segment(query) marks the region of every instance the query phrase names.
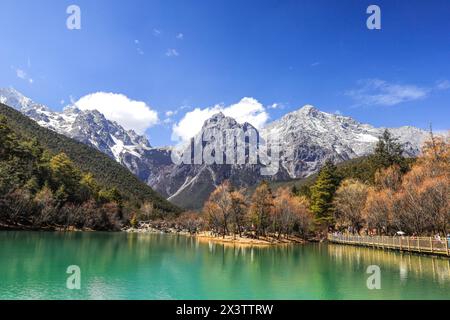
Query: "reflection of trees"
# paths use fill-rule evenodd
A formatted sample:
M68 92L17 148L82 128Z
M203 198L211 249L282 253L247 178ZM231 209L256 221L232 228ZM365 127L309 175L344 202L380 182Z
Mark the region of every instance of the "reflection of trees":
M450 282L450 260L443 258L435 257L431 256L427 257L419 255L405 254L389 250L376 250L369 248L330 244L328 248L329 257L342 264L346 264L352 267L362 265L366 266L371 265L378 265L392 270L399 269L400 277L405 281L410 275L431 277L435 280L441 282Z

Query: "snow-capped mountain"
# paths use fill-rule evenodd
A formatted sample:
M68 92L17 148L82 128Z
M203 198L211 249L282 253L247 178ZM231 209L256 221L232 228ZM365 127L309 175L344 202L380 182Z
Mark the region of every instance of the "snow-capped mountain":
M249 162L250 152L247 146L244 149L243 155L245 159L244 163L235 161L230 161L235 164L206 164L205 152L214 140L210 140L206 138L213 132L219 133L224 139L226 130L236 130L245 134L254 134L255 138L259 139L259 133L251 124L247 123L239 124L236 120L221 113L217 113L205 122L200 132L192 139L191 144L186 147L182 151L188 154L192 163L172 164L161 167L160 174L158 181L149 181L149 183L154 189L167 196L170 201L186 208L197 208L202 205L212 191L225 180L229 180L235 187L249 187L254 185L264 179L269 180L284 180L289 179L288 173L282 168L273 176L261 175L261 168L264 167L259 163ZM195 149L194 144L201 144L200 155L200 163L194 161L195 155ZM237 144L236 140L228 140L232 142L226 145L230 148L237 157ZM226 149L219 148L218 150L222 150L224 162L226 161ZM170 153L166 155L170 158Z
M244 132L255 131L259 141L260 137L276 137L280 142L280 154L279 169L274 176L261 176L261 164L248 163L242 164L175 164L172 159L173 148L152 148L146 137L137 134L131 130L126 130L117 123L107 119L99 111L81 110L74 107L67 107L61 112L54 112L45 106L34 102L13 89L0 89L0 102L19 110L43 126L94 147L107 154L126 167L139 178L174 203L187 208L199 208L216 186L225 180L229 180L237 187L248 187L254 185L263 179L282 180L306 177L318 171L327 159L333 159L336 163L370 154L373 150L384 128L378 128L358 122L351 118L322 112L312 106L308 105L286 115L280 119L269 124L259 132L249 123L240 124L234 119L218 113L205 122L201 131L192 140L190 148L194 145L194 141L201 141L202 147L206 147L213 142L202 139L210 131L224 132L230 129L236 129ZM411 156L418 154L422 143L429 135L426 131L413 127L390 128L391 133L403 143L407 154ZM238 148L235 144L226 148Z
M81 110L72 106L67 107L61 112L55 112L43 105L34 102L17 91L11 88L0 89L0 102L10 106L20 111L35 121L42 126L94 147L113 158L126 166L125 158L130 155L140 158L145 151L151 149L151 147L146 137L137 134L132 130L126 130L121 126L115 122L106 119L104 115L95 110Z
M349 117L322 112L310 105L307 105L298 110L287 114L279 120L271 123L262 130L262 134L269 136L277 136L281 142L282 166L288 171L291 178L302 178L316 172L329 157L336 162L340 162L370 154L374 148L385 128L376 128L370 125L360 123ZM412 127L401 127L388 129L403 144L407 155L412 156L419 154L421 143L429 136L426 131Z

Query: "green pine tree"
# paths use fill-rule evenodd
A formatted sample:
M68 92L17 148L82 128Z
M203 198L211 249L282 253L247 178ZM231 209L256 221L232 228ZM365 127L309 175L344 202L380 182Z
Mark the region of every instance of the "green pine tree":
M311 188L311 211L315 214L316 220L319 224L326 223L328 224L332 222L333 204L333 198L338 186L339 186L340 180L339 176L337 175L336 168L332 161L327 161L323 167L320 171L317 179L315 183Z
M403 155L404 151L402 145L399 143L397 138L393 137L389 130L386 129L383 133L378 142L375 148L374 152L369 159L371 164L375 171L380 169L387 168L393 165L397 165L401 168L402 172L406 172L408 169L408 162Z

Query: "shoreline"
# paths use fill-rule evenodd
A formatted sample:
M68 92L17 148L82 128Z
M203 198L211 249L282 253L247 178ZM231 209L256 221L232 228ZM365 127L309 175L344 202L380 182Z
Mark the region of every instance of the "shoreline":
M125 228L121 230L112 231L97 231L89 229L79 229L72 227L65 228L52 226L50 227L37 227L21 225L17 225L13 226L9 225L0 225L0 231L23 231L46 232L109 232L113 233L120 232L128 233L161 234L170 234L187 236L198 239L199 241L210 242L210 241L223 244L234 245L266 246L273 246L299 244L303 244L311 242L294 236L286 237L270 237L270 236L255 238L246 237L234 235L221 236L215 235L209 231L205 231L193 234L186 231L180 231L172 228L160 229L148 226L144 228Z
M218 243L236 245L246 245L269 246L283 245L296 244L303 244L307 243L307 241L297 237L292 236L288 238L281 237L279 240L277 237L265 237L253 238L238 236L234 236L229 235L225 236L215 236L212 232L208 231L204 231L199 233L192 234L188 232L184 231L180 231L173 229L169 229L161 230L151 227L147 228L129 228L123 231L129 233L138 233L171 234L182 235L192 237L197 239L201 241L212 241Z

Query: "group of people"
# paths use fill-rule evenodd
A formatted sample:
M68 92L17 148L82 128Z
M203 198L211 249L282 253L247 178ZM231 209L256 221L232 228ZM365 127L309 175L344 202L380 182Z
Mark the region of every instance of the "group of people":
M435 240L441 242L442 240L440 234L436 234L434 237ZM449 248L450 246L450 233L448 233L446 237L446 239L448 242Z

